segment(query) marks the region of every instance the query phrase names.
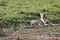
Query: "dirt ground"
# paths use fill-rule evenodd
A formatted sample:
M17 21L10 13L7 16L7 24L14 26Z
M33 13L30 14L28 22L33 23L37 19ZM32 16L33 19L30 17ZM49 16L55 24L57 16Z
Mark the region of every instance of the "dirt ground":
M41 34L42 33L46 32L48 30L42 29L20 29L10 34L8 35L10 36L4 37L0 37L0 40L60 40L60 36L57 36L57 37L53 35Z
M4 37L0 37L0 40L60 40L60 25L56 26L45 26L41 27L31 28L20 29L15 31L7 32L6 32L2 34L7 34L8 36L5 35Z

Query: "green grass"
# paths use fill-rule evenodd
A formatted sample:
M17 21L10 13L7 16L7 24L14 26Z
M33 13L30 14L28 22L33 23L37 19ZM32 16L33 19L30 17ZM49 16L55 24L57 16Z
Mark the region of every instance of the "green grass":
M46 14L49 20L54 23L60 23L60 0L0 0L0 21L7 21L9 25L9 23L15 24L13 23L27 23L31 21L29 20L35 19L39 19L40 17L38 13L39 12L43 10L47 11L46 12Z

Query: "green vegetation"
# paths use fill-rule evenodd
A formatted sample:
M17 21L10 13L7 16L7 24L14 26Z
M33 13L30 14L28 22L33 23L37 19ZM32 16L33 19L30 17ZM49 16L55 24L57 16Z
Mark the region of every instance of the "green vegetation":
M27 23L31 21L29 20L35 19L39 19L40 17L38 13L39 12L43 10L47 11L46 12L46 14L49 20L54 23L60 23L60 0L0 0L0 23L3 24L3 26L5 22L6 26L9 25L7 26L11 25L22 24L22 23L25 24L29 24ZM2 22L3 23L1 23L1 22Z

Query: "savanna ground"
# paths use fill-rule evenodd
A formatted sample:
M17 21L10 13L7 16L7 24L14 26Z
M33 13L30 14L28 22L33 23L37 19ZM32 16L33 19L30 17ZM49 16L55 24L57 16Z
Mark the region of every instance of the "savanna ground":
M60 40L60 25L56 26L44 26L38 27L34 28L36 27L32 28L26 28L28 29L23 28L25 29L20 29L16 31L12 32L8 33L10 32L6 32L5 34L9 34L5 37L0 37L0 40L17 40L17 39L22 40ZM2 38L3 38L4 39L2 39Z
M60 0L0 0L0 28L4 28L2 29L6 31L7 32L3 32L0 36L4 36L9 35L10 36L9 37L13 37L11 39L4 39L6 40L16 40L14 39L13 38L20 37L21 40L30 40L28 39L33 40L38 40L36 39L41 40L58 40L59 39L60 40L59 38L60 36L60 25L56 26L45 26L41 27L43 26L39 27L35 27L37 28L33 27L35 28L31 27L29 23L31 20L38 20L40 17L39 12L43 10L45 10L47 18L48 18L48 20L54 23L60 23ZM1 38L0 40L4 40L3 38L8 38L8 36L7 37L5 37ZM49 36L53 38L51 39L46 39L49 38ZM53 39L57 37L58 37L58 39ZM3 34L5 35L2 35Z

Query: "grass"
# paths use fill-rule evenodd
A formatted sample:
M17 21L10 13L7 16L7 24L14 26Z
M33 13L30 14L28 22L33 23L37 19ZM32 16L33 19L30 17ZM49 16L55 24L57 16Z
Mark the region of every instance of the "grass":
M6 23L5 21L7 21L7 25L10 23L13 25L14 24L20 24L18 23L22 24L23 23L28 25L28 21L29 22L33 19L39 19L40 17L38 13L43 10L47 11L46 12L46 14L49 20L54 23L60 23L60 0L0 0L0 21L3 21L3 23Z

